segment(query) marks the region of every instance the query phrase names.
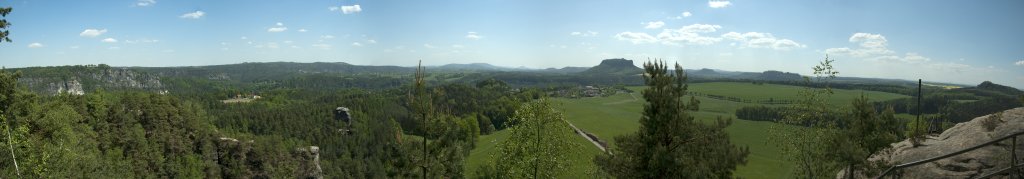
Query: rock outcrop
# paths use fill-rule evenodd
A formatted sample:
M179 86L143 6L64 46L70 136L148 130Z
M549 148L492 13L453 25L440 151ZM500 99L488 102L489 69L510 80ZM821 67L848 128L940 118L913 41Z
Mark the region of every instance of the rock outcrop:
M910 141L906 140L892 144L891 151L873 155L870 160L876 161L884 159L893 164L900 164L918 161L951 153L981 144L1022 131L1024 131L1024 107L1022 107L975 118L970 121L958 124L937 136L929 136L921 142L920 146L914 147ZM928 163L915 166L903 170L903 176L911 178L972 178L991 173L1000 169L1009 167L1010 161L1011 140L1006 140L998 144L991 145L958 155ZM1024 155L1024 135L1017 138L1016 154L1019 159ZM1006 176L996 176L995 178L1008 177Z
M32 91L42 94L53 95L62 93L66 93L80 95L100 89L110 90L121 89L127 89L151 91L157 92L164 91L164 86L161 82L158 76L130 69L104 66L98 66L92 65L80 66L42 67L38 67L19 69L24 72L24 76L18 80Z
M607 59L602 61L599 65L586 70L579 73L589 75L637 75L643 73L643 69L640 68L634 65L632 60L620 59Z
M315 146L309 146L296 149L295 155L300 161L297 173L297 178L309 178L322 179L323 177L322 169L320 165L319 154L319 147Z

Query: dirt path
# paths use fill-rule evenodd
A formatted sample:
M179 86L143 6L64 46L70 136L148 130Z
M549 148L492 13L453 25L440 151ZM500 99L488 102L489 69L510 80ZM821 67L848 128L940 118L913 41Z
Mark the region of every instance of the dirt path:
M599 143L594 139L591 138L584 133L585 132L581 130L575 126L571 123L567 121L566 121L573 130L582 137L586 139L596 146L599 149L603 152L607 152L606 148Z
M630 95L633 99L631 100L627 99L627 100L618 101L614 102L603 103L603 105L612 105L625 103L638 101L639 100L633 93L629 93Z

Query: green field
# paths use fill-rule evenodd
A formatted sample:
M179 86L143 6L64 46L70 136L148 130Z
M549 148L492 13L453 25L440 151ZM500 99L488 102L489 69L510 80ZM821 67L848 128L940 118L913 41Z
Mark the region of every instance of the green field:
M629 87L636 92L629 94L618 94L607 97L584 98L576 99L557 98L553 100L565 115L568 120L581 129L594 134L614 147L614 136L630 133L638 129L643 102L640 92L644 87ZM771 123L760 121L733 120L733 124L726 129L735 145L750 147L751 152L747 165L738 167L737 176L745 178L792 178L788 174L791 166L781 158L779 148L767 143L768 135L767 131ZM797 91L802 87L769 84L759 85L747 83L720 82L690 84L690 91L725 96L753 99L779 99L794 100L798 98ZM743 103L699 97L701 102L700 111L691 114L699 121L711 122L718 116L735 118L734 111L741 107L761 104ZM467 161L467 175L472 176L472 171L492 154L496 143L507 137L505 130L491 135L481 136L480 140ZM873 101L908 97L903 95L882 92L855 90L836 90L831 100L833 104L847 106L851 100L863 94ZM593 155L600 152L581 137L578 142L594 150L581 152L571 157L577 165L571 171L577 175L566 176L566 178L585 178L588 170L594 170Z

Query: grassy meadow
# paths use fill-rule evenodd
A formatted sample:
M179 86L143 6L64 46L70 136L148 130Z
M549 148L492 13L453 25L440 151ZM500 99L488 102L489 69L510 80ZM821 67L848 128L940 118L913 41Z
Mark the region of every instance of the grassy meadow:
M696 98L701 101L700 111L692 114L696 120L704 122L713 122L717 116L734 118L732 125L726 129L735 145L750 147L750 153L747 164L738 168L736 175L743 178L789 178L790 164L783 160L778 147L768 143L768 129L772 122L739 120L735 119L734 110L744 106L755 106L760 104L735 102L701 97ZM581 129L594 135L614 146L614 136L635 132L638 128L644 101L640 93L644 87L629 87L636 92L629 94L622 93L606 97L583 98L575 99L559 98L553 99L554 105L562 111L566 119ZM799 98L797 92L803 87L782 85L727 82L691 83L688 90L701 93L750 99L777 99L794 100ZM495 145L509 136L507 131L500 131L496 133L480 137L476 148L472 151L466 164L468 176L474 176L472 172L478 166L490 160L490 156L496 152ZM570 170L571 174L565 178L584 178L596 168L592 162L593 156L600 153L598 149L580 136L576 142L584 149L569 157L575 165ZM846 106L855 98L863 94L873 101L885 100L909 97L904 95L872 91L854 90L836 90L831 100L834 105Z

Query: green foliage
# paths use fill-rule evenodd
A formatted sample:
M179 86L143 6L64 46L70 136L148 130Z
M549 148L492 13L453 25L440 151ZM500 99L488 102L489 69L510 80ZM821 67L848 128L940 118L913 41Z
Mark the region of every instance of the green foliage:
M871 162L867 160L870 156L883 150L889 148L891 143L897 142L900 133L899 124L891 107L879 114L872 105L869 104L866 97L863 96L852 102L853 108L847 118L843 118L842 122L846 127L838 129L840 131L836 139L831 140L831 147L830 153L835 156L830 158L841 165L845 166L849 175L844 177L849 177L858 172L867 176L874 176L890 166L886 160Z
M887 107L880 115L864 94L852 101L852 106L848 112L844 112L831 104L828 99L833 93L828 84L838 73L831 64L835 61L827 58L813 69L815 75L814 82L824 84L825 89L806 88L799 93L802 98L787 111L784 118L774 125L772 130L773 142L781 147L786 158L795 163L794 174L799 178L827 178L836 177L836 173L842 169L846 170L844 177L852 177L858 175L873 176L889 165L885 160L871 162L867 160L871 155L882 151L888 148L890 144L897 141L901 132L899 128L900 122L896 117L892 107ZM795 125L803 127L782 129L782 125ZM812 83L811 78L805 78L806 83Z
M825 88L814 88L809 85L798 92L799 98L782 120L770 127L771 142L780 147L785 158L796 165L792 172L798 178L833 178L841 166L831 161L831 147L837 147L831 144L833 139L839 135L838 130L839 125L835 115L828 115L840 112L827 100L834 92L828 85L830 81L835 78L838 73L832 65L833 61L826 56L825 60L813 68L815 77L812 79L805 76L805 83L817 83L824 84ZM790 125L803 126L796 128L789 128L782 125Z
M532 102L526 103L516 111L515 116L512 120L513 125L508 128L512 135L499 145L497 156L492 157L497 161L491 168L485 167L478 171L478 176L485 178L489 177L496 178L555 178L561 176L566 172L569 164L568 155L580 149L571 141L576 135L568 125L563 116L553 108L548 100L543 99Z
M595 162L602 171L619 178L664 178L669 177L692 178L730 178L738 165L745 164L749 151L745 148L739 148L730 143L728 135L722 130L730 124L729 120L719 120L711 126L700 123L696 123L686 110L687 106L681 97L686 94L686 77L681 66L676 65L675 75L669 75L666 65L662 62L649 62L644 65L644 80L648 87L643 92L644 99L648 101L644 106L644 111L640 121L640 129L635 133L615 137L616 144L608 154L596 156Z
M10 38L8 37L10 32L6 29L11 25L6 19L0 18L0 42L4 42L4 41L8 42L12 42ZM0 17L5 17L12 11L12 7L4 7L0 8Z

